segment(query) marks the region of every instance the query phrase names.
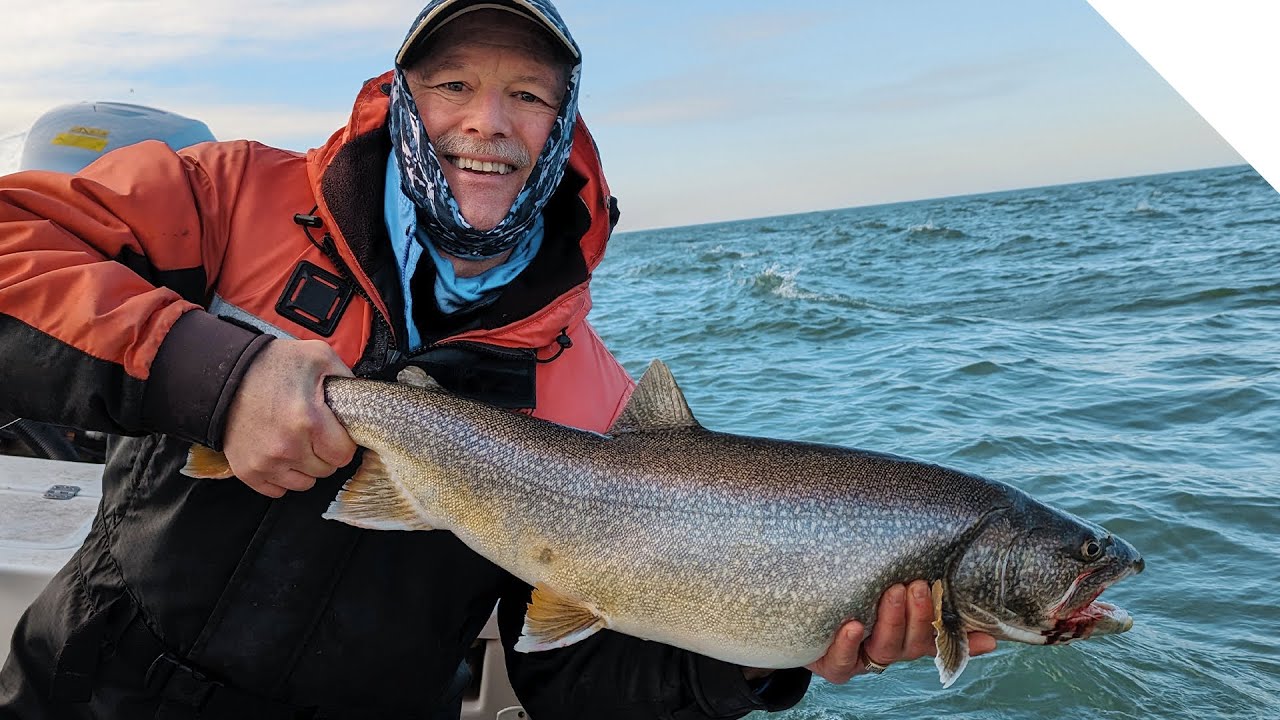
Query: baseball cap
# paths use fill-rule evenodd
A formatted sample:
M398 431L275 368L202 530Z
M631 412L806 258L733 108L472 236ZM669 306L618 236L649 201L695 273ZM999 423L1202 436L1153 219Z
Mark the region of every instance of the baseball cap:
M481 10L503 10L519 15L542 27L569 52L574 61L580 61L581 55L564 22L552 4L546 0L438 0L427 5L415 21L396 56L396 65L404 68L407 59L413 59L420 53L430 37L448 23L470 12Z

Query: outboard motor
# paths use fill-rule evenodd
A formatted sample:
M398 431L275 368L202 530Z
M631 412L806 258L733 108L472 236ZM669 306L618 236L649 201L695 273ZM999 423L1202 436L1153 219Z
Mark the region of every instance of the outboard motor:
M75 173L111 150L149 139L161 140L176 150L198 143L216 139L204 122L152 107L112 102L81 102L55 107L36 120L26 137L19 167L23 170L38 169Z
M111 102L80 102L57 107L47 112L36 121L26 135L19 168L76 173L109 151L149 139L161 140L176 150L215 138L205 123L170 112L145 106ZM105 438L102 433L87 432L18 418L0 408L0 454L29 454L50 459L101 462L104 456Z

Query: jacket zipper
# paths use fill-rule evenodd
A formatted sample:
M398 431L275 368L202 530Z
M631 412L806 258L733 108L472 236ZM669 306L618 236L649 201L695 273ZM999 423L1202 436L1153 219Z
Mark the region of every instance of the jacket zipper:
M323 228L323 220L314 214L318 209L318 204L307 214L299 213L294 215L294 222L302 228L307 238L333 265L341 277L351 283L355 292L368 303L374 313L375 323L372 334L372 346L368 352L364 352L353 370L356 375L364 376L376 373L390 367L394 368L400 363L401 355L395 345L395 334L389 319L382 312L352 271L336 247L336 242L330 233L324 232L320 242L316 241L311 232L312 228ZM373 359L381 357L381 362Z

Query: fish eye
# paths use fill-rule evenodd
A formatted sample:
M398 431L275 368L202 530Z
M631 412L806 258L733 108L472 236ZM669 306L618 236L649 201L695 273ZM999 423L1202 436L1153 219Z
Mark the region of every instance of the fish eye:
M1101 543L1095 539L1089 539L1081 546L1081 554L1083 558L1090 561L1095 560L1101 556L1103 549Z

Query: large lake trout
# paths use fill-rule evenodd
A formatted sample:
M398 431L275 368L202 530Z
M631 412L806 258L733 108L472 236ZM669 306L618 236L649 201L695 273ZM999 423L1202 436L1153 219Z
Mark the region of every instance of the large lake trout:
M932 582L940 676L949 686L968 663L967 631L976 630L1023 643L1048 644L1126 630L1133 624L1125 611L1095 599L1107 586L1144 568L1133 546L1095 525L1045 505L1009 485L905 458L836 446L741 436L707 430L697 423L667 367L657 361L649 367L617 423L606 435L580 431L449 395L438 389L339 377L326 379L326 401L364 452L362 463L324 516L367 529L451 531L474 550L535 587L518 650L531 651L567 646L605 627L746 666L776 668L803 666L823 656L841 623L852 618L873 626L878 598L889 585L922 578ZM196 450L188 474L211 476L210 459Z

